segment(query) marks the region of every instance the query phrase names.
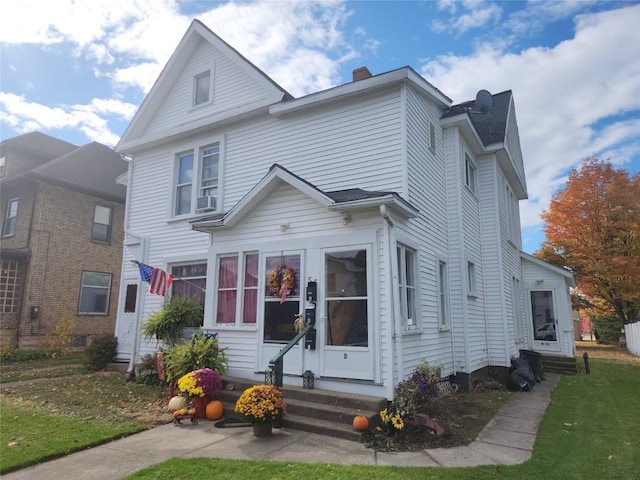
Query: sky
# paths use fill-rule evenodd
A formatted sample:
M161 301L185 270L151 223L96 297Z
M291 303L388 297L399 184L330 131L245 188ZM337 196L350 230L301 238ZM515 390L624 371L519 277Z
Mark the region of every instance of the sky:
M410 65L456 103L474 99L478 90L513 91L526 174L529 199L520 202L524 252L533 253L544 239L540 215L548 206L553 194L563 187L571 169L579 166L585 157L594 156L634 173L640 170L640 1L594 0L565 1L555 0L504 1L476 0L389 1L307 1L87 0L15 0L0 7L0 141L36 130L80 146L95 141L114 147L192 21L196 17L296 98L351 81L353 69L366 65L374 75Z

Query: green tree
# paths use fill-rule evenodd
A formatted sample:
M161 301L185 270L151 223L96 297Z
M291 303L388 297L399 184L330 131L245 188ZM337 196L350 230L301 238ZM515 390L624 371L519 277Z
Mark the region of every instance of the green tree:
M614 168L609 161L601 161L596 158L586 158L579 169L571 170L566 186L554 195L548 210L543 212L545 240L535 256L557 266L569 268L576 276L577 289L574 293L574 306L579 306L585 314L596 318L609 317L617 328L640 319L640 245L638 241L640 230L640 175Z

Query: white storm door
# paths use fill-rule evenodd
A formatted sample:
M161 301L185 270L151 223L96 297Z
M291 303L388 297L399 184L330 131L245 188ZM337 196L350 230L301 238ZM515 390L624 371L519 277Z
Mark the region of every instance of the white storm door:
M139 278L126 278L122 283L122 294L121 299L125 300L120 305L121 310L118 315L115 335L118 341L116 360L124 361L130 359L134 338L135 319L137 314L137 302L139 283Z
M321 376L328 377L369 380L374 380L374 353L372 329L372 293L371 264L372 260L371 247L353 247L344 249L327 249L323 251L324 269L323 307L324 311L324 339Z
M559 351L560 347L558 339L559 333L557 314L554 291L552 288L545 290L529 290L529 299L531 322L533 329L534 349L544 351Z
M261 326L259 330L260 340L260 353L259 370L264 371L268 369L269 361L296 335L294 324L297 315L302 312L301 301L301 294L304 288L303 264L304 258L303 252L299 251L278 252L266 253L261 256L264 289L261 297L262 301L260 312ZM284 356L283 369L285 374L301 375L303 371L303 364L302 357L304 345L304 339L295 346Z

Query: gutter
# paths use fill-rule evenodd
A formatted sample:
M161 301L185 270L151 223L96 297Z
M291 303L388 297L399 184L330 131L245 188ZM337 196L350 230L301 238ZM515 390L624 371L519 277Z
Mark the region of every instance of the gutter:
M390 331L393 341L396 356L397 378L402 380L403 362L401 346L402 332L399 323L399 315L396 311L395 290L393 287L393 279L397 277L397 273L392 250L392 240L391 229L395 226L386 205L379 205L380 213L385 222L383 223L387 245L389 268L389 272L388 293L390 305L391 318L390 325ZM395 387L394 369L391 367L391 381L387 389L388 393L386 398L393 399L394 385Z

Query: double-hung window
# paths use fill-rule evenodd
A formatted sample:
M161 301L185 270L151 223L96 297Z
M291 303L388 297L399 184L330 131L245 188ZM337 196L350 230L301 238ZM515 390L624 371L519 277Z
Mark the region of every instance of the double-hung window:
M205 303L206 284L207 272L207 262L197 263L174 265L171 268L172 281L171 286L171 297L176 296L194 299L198 303L204 307Z
M216 323L231 325L255 325L257 314L258 282L258 270L259 258L257 253L242 253L218 256L217 275L218 283L217 290Z
M506 219L507 229L507 239L512 240L518 238L516 209L517 203L513 192L509 185L505 185L505 190Z
M100 205L95 205L91 235L91 241L99 243L109 243L111 234L112 208Z
M442 329L448 329L450 326L449 312L448 283L448 272L447 263L442 260L438 260L438 282L437 286L438 294L438 306L439 328Z
M477 296L477 290L476 269L476 265L471 261L467 261L467 294L470 296Z
M111 282L111 274L98 272L84 271L82 275L79 308L79 314L96 315L107 315L108 313Z
M9 200L7 204L2 233L2 236L5 237L13 236L15 233L16 224L17 220L18 204L18 198L14 198Z
M398 243L397 248L398 276L398 283L401 313L406 328L415 328L417 324L416 311L416 254L414 250L402 244Z
M194 76L194 89L193 106L201 105L209 102L211 98L211 74L210 70Z
M219 181L221 164L220 159L220 143L214 143L177 154L175 160L174 203L173 216L187 215L205 211L217 210L219 205L220 186Z
M477 169L475 164L469 156L468 154L465 154L465 183L466 185L472 193L476 194L477 190Z

